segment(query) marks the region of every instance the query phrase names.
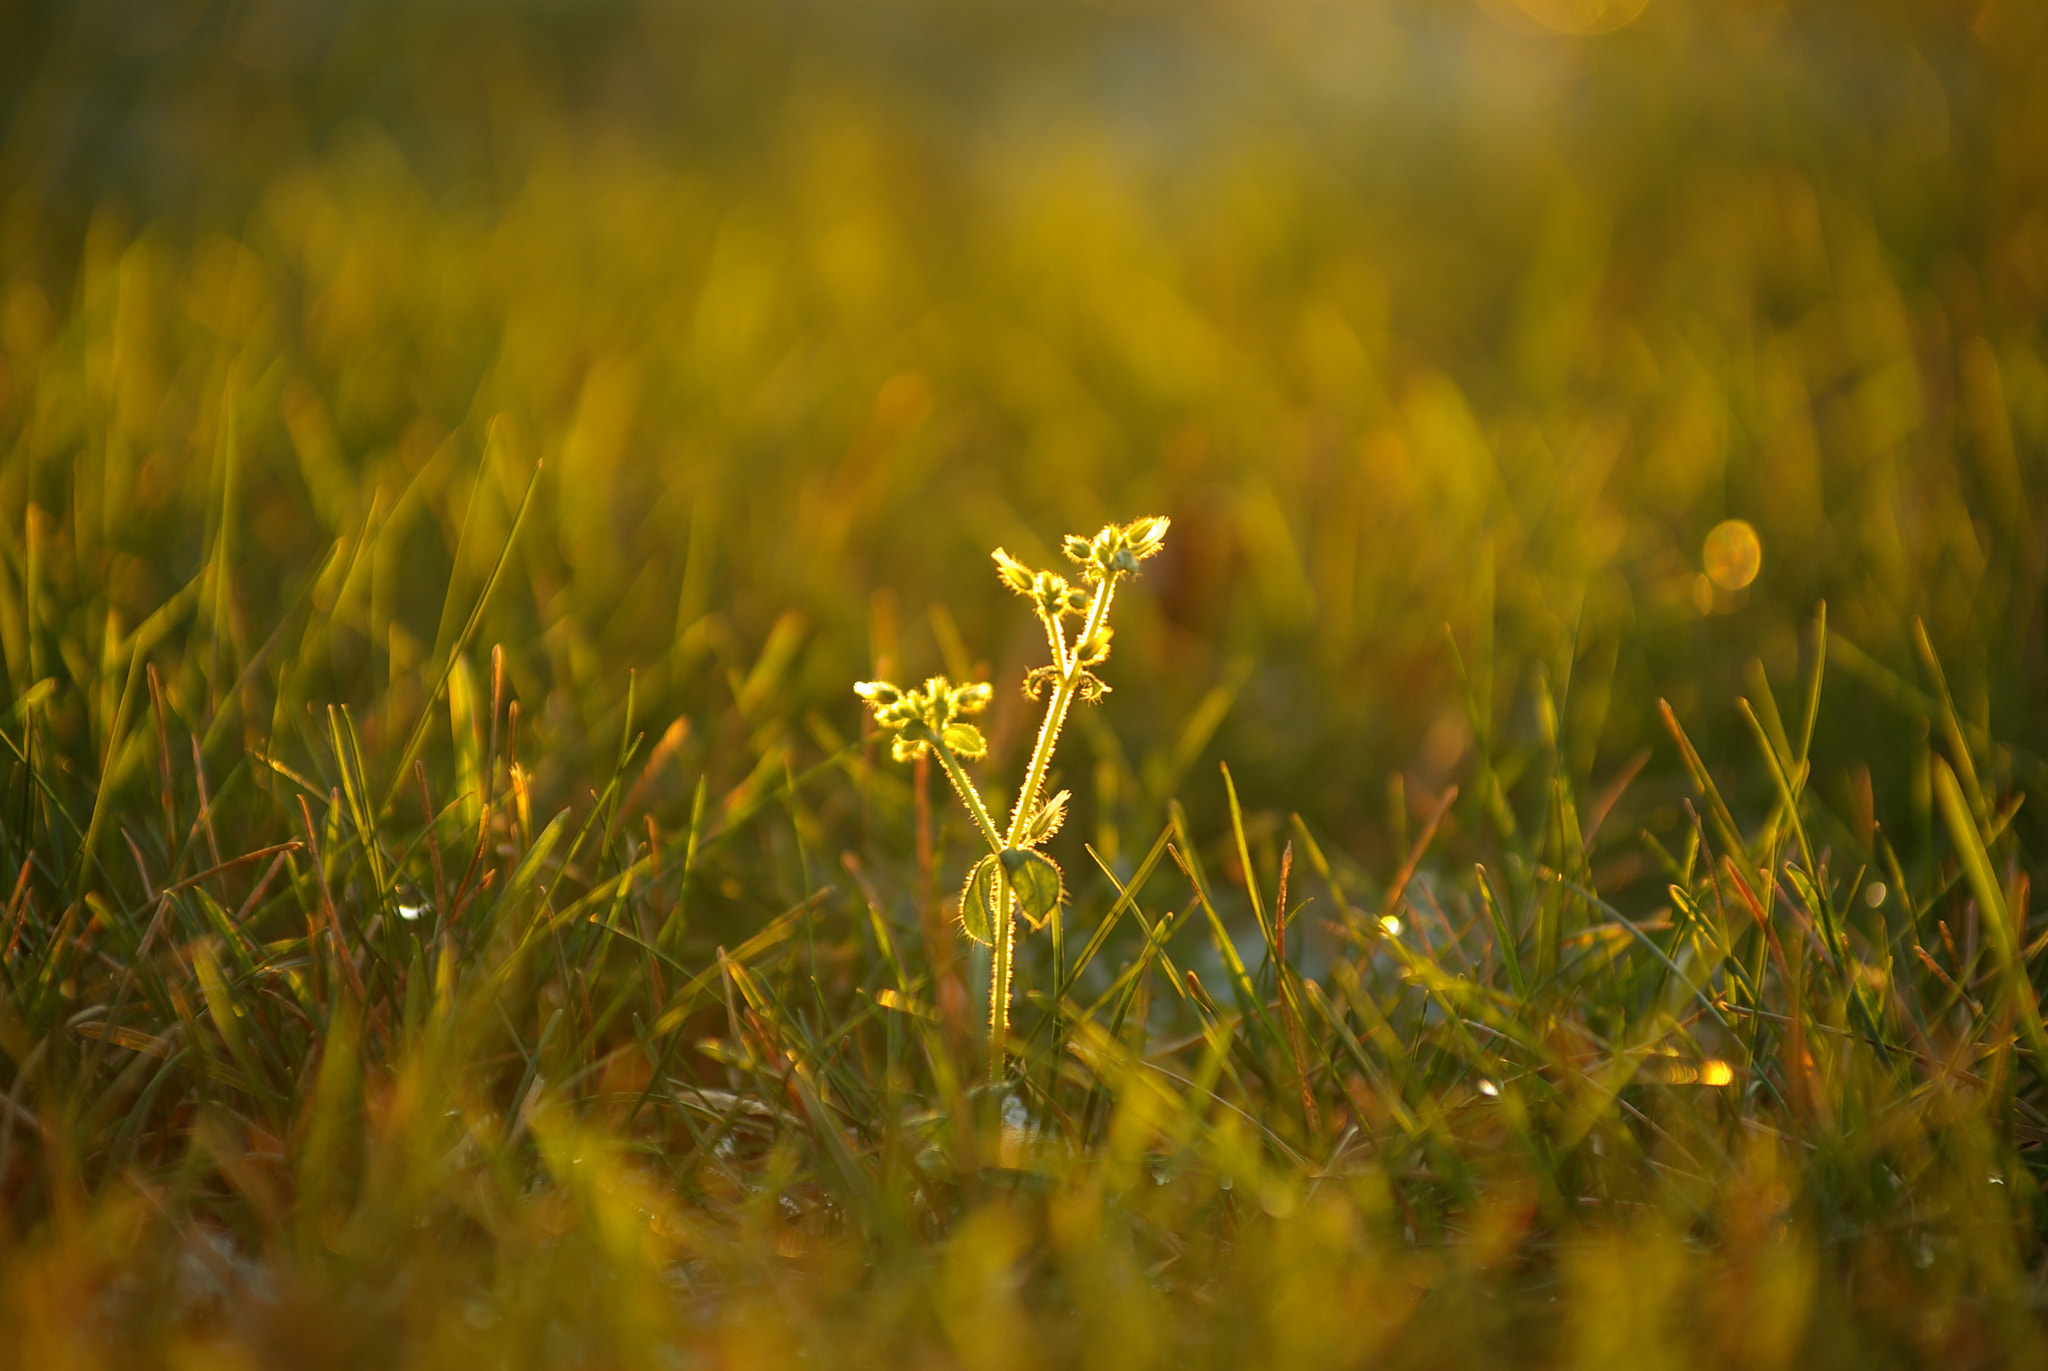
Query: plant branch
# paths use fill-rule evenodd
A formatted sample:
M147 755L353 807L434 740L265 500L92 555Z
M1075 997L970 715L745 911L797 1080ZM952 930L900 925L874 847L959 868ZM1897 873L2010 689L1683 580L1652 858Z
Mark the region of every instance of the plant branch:
M1000 855L1005 845L975 787L937 730L923 726L924 738L938 757L947 776L965 807L980 829L993 855Z
M1099 583L1082 631L1069 651L1063 641L1056 645L1060 678L1055 687L1029 763L1008 830L1007 846L1015 847L1019 842L1035 808L1055 746L1082 675L1081 652L1093 641L1105 621L1114 594L1115 576L1107 576Z

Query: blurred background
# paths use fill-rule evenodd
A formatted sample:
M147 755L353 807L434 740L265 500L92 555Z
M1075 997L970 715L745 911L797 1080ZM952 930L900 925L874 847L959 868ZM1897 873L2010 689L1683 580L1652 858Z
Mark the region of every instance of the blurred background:
M1112 695L1069 734L1060 762L1091 841L1139 843L1173 793L1214 814L1222 757L1268 833L1289 809L1384 873L1444 788L1492 767L1510 804L1534 806L1552 739L1572 780L1595 793L1651 752L1614 825L1678 835L1683 773L1655 706L1667 698L1725 784L1758 801L1770 784L1733 702L1764 674L1794 716L1822 599L1831 637L1813 784L1835 840L1883 821L1909 862L1927 856L1929 679L1912 642L1916 616L2002 782L2037 776L2048 741L2042 626L2048 389L2048 10L2016 0L1422 0L491 3L288 0L15 1L0 19L0 644L14 695L55 676L54 745L90 760L108 642L135 629L207 646L166 669L171 708L198 721L241 694L240 744L292 758L316 704L351 702L368 751L395 750L498 556L538 463L534 502L469 653L481 678L501 643L537 793L577 801L616 751L631 672L636 723L668 750L636 799L674 824L702 775L715 801L781 762L809 766L858 732L857 676L993 673L995 772L1014 772L1033 727L1013 684L1044 646L986 560L992 546L1050 565L1061 534L1150 513L1173 517L1168 549L1120 606Z

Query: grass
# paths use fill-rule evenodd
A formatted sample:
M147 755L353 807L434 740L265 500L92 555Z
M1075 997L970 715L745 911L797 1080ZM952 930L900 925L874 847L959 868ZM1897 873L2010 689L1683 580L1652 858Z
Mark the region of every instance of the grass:
M2042 453L2048 450L2042 23L2026 8L1654 5L1619 33L1569 40L1419 3L1334 12L755 13L606 6L583 16L336 8L319 34L199 11L184 30L89 6L11 16L0 177L0 1223L0 1347L10 1365L2029 1366L2043 1356L2044 932L2030 915L2043 756ZM1119 596L1113 695L1079 713L1028 789L1071 796L1051 838L1069 900L1020 941L999 1073L989 1080L990 956L959 933L957 890L984 845L927 760L899 767L849 681L992 681L978 794L993 815L1032 749L1034 633L985 561L991 545L1052 566L1050 532L1169 515L1166 544Z

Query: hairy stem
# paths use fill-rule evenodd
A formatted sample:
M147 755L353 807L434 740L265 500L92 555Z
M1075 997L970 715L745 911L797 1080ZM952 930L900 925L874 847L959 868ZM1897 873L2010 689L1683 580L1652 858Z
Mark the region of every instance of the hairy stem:
M1008 1023L1007 1013L1012 964L1014 913L1007 874L998 861L993 884L995 923L990 989L989 1054L989 1081L999 1081L1004 1066ZM1005 846L978 792L937 731L926 728L924 739L938 758L950 782L989 845L991 853L999 857Z
M981 831L993 854L1001 854L1004 844L977 790L937 731L919 725L924 731L924 738L938 758L959 798Z
M1011 908L1011 893L1007 875L998 862L992 892L996 915L993 936L993 955L991 964L988 1079L992 1083L1000 1081L1005 1064L1008 1018L1007 1014L1013 958L1014 920Z
M1049 635L1060 674L1038 735L1005 840L994 850L1017 846L1032 815L1066 717L1082 677L1081 652L1103 625L1113 598L1115 577L1106 577L1098 586L1083 628L1070 650L1066 645L1063 628L1055 621L1049 624ZM1006 875L999 868L994 882L994 950L990 988L989 1069L991 1082L999 1080L1003 1070L1013 963L1015 912ZM994 846L993 828L977 802L970 807ZM942 759L954 766L941 748ZM961 789L964 779L954 782Z
M1041 726L1011 820L1007 840L1009 847L1018 844L1033 812L1059 736L1082 674L1080 652L1094 637L1106 619L1114 591L1115 577L1106 577L1098 585L1086 621L1071 650L1059 653L1060 675Z

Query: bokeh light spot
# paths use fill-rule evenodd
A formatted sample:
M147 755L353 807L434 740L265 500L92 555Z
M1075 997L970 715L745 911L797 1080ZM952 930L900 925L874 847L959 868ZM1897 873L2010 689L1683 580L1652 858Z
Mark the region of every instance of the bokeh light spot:
M1745 520L1731 519L1716 525L1706 537L1703 547L1704 571L1714 584L1725 591L1742 590L1753 582L1760 571L1762 554L1760 541L1754 528Z

